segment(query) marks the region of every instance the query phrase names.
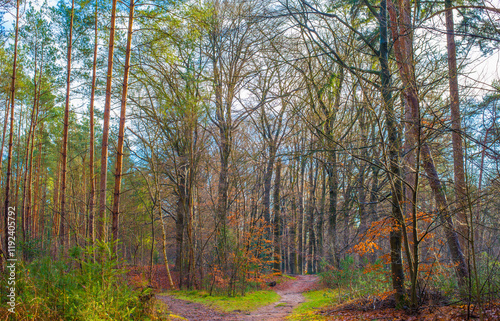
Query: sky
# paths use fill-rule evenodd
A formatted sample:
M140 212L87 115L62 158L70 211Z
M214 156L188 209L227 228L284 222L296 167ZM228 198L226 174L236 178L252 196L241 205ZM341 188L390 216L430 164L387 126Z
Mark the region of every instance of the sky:
M463 70L459 77L459 82L463 87L472 88L468 93L468 95L475 96L482 96L489 91L492 90L491 83L495 80L500 81L500 42L498 48L494 53L488 56L483 56L478 49L474 49L469 53L466 67ZM15 10L14 8L9 12L5 13L3 17L2 26L7 30L12 29L15 18ZM500 0L486 0L484 2L487 7L500 8ZM33 1L30 1L34 7L39 7L43 4L43 0L37 0ZM49 6L54 6L57 4L58 0L46 0ZM493 19L500 20L500 14L492 14ZM442 44L446 44L444 35L442 35L443 40L439 40ZM444 20L444 15L441 15L437 18ZM455 21L458 21L458 17L455 13Z

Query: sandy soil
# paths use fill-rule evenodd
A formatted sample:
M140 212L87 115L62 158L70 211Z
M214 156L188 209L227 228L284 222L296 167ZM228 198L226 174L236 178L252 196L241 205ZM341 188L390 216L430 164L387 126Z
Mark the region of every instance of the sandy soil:
M302 293L317 287L318 276L310 275L297 276L295 280L290 280L273 288L281 298L279 301L267 306L262 307L255 311L246 314L226 313L222 313L206 307L200 304L190 302L174 298L170 296L156 296L168 305L171 312L175 315L181 316L191 321L275 321L282 320L291 313L294 307L305 301Z

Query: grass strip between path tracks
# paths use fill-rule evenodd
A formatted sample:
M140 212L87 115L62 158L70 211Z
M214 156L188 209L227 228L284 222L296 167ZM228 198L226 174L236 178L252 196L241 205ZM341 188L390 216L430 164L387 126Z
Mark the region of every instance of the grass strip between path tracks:
M207 292L201 291L169 291L167 294L179 299L199 303L220 311L227 312L244 312L252 311L280 300L280 296L273 291L260 291L250 292L242 296L236 296L232 297L226 296L210 296Z
M316 315L315 313L319 309L327 307L333 305L338 299L338 290L326 289L322 289L320 290L304 292L303 295L307 301L300 304L296 307L291 315L286 318L287 320L294 321L301 321L324 320L324 316Z

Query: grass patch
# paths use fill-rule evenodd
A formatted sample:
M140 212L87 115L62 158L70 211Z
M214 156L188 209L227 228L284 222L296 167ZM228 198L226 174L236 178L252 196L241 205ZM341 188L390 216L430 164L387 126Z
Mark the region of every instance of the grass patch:
M268 305L279 300L280 296L273 291L257 291L248 293L243 296L227 297L229 296L210 296L207 292L201 291L171 291L170 294L179 299L199 303L224 312L247 311L253 311L260 307Z
M314 314L317 310L331 305L336 303L338 299L338 290L326 289L311 291L303 293L303 294L307 301L303 303L296 307L291 315L287 317L287 320L298 321L327 320L323 316Z
M296 280L296 277L291 276L286 274L282 274L282 277L285 278L292 280Z

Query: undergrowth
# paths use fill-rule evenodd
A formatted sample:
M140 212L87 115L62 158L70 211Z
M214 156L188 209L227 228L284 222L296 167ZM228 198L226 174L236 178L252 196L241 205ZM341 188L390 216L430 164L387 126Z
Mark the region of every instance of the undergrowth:
M348 256L339 262L339 268L329 266L325 266L325 271L319 274L320 279L323 284L330 288L338 288L340 292L339 297L341 301L356 299L386 292L390 290L390 280L389 271L384 268L382 263L378 260L372 264L367 264L363 267L357 267L352 256Z
M68 258L55 260L48 256L34 260L28 264L19 261L17 267L16 292L16 304L15 313L11 313L4 308L0 309L0 317L4 320L83 320L87 321L100 320L161 320L166 311L161 311L160 306L156 305L150 289L130 289L125 278L125 270L119 267L118 261L112 257L111 252L112 245L108 243L100 243L98 247L89 247L84 249L76 247L71 250ZM94 261L92 253L101 253L103 259ZM2 281L2 292L6 288L5 277ZM6 297L6 293L1 293L3 301ZM2 308L7 305L2 301Z

